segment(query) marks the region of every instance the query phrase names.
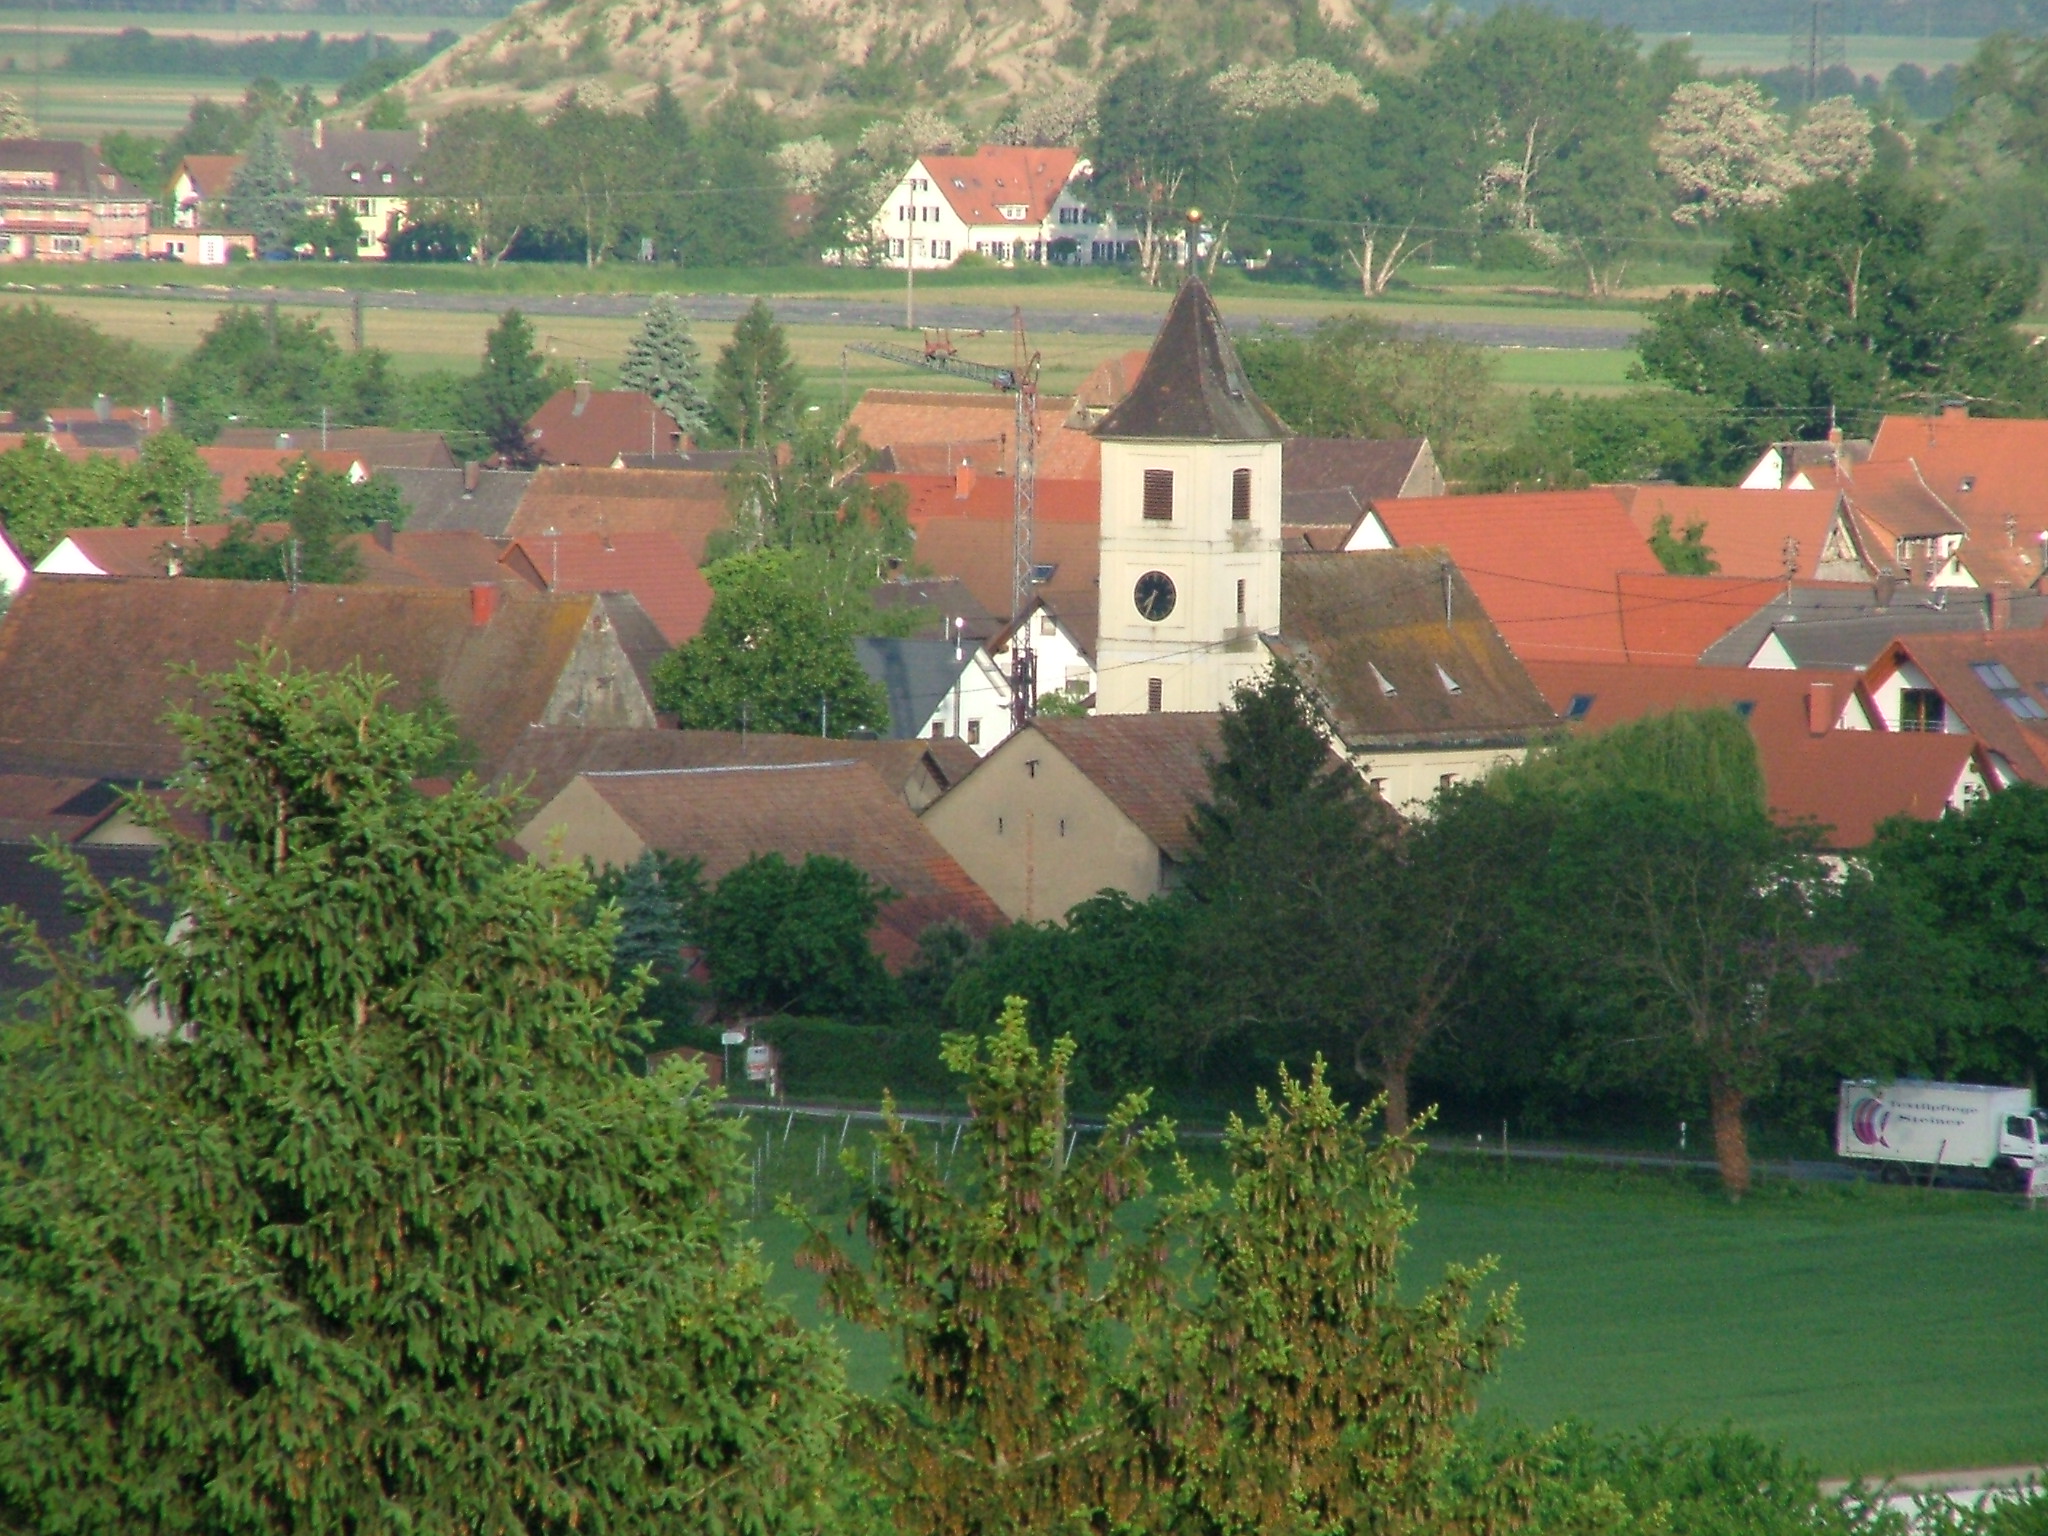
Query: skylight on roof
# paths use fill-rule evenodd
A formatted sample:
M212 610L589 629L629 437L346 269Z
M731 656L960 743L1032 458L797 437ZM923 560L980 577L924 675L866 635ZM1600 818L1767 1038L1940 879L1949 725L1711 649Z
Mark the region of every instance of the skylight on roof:
M1734 705L1734 712L1742 719L1747 720L1752 716L1756 705L1756 700L1737 700Z
M1052 563L1033 564L1031 575L1031 579L1034 584L1046 584L1052 580L1057 570L1057 565Z
M1573 694L1568 704L1565 715L1568 720L1577 721L1584 719L1595 703L1595 694Z
M1970 663L1972 672L2016 718L2029 721L2048 720L2048 708L2023 687L2007 667L1996 661Z
M1435 668L1440 681L1446 692L1454 696L1461 694L1462 690L1459 684L1439 663Z

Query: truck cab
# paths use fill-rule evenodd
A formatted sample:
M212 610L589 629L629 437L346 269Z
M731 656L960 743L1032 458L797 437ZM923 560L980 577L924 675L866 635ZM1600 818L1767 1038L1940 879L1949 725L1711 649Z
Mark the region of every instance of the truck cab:
M2037 1108L2026 1114L2010 1114L2004 1117L1999 1137L1997 1162L2001 1165L2020 1173L2048 1160L2048 1109Z

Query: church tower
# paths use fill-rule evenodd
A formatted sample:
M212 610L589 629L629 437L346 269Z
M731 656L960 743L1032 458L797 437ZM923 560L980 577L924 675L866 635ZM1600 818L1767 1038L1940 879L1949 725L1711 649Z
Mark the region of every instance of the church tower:
M1262 670L1267 658L1259 635L1277 632L1280 623L1282 425L1251 390L1205 285L1191 278L1175 297L1136 384L1094 429L1102 445L1097 714L1212 711L1228 705L1233 687Z

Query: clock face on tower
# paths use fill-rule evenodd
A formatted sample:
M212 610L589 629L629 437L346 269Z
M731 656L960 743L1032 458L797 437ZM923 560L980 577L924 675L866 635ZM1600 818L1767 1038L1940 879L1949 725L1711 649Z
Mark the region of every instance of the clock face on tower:
M1142 617L1154 623L1162 622L1170 616L1175 606L1177 595L1175 585L1169 576L1159 571L1151 571L1141 576L1135 584L1134 593L1135 606Z

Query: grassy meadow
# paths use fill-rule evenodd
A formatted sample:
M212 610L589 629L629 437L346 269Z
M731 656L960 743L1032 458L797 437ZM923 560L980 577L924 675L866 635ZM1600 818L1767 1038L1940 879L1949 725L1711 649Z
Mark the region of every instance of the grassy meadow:
M2042 1275L2048 1274L2048 1214L1988 1193L1766 1182L1742 1207L1730 1207L1703 1177L1574 1165L1502 1164L1489 1158L1441 1153L1423 1158L1412 1197L1420 1213L1403 1270L1406 1289L1418 1292L1450 1262L1497 1257L1496 1283L1516 1286L1525 1337L1482 1397L1482 1411L1540 1425L1575 1416L1613 1430L1669 1422L1707 1429L1727 1421L1785 1443L1824 1474L1847 1476L2037 1463L2048 1458L2048 1430L2027 1406L2030 1389L2048 1374L2048 1331L2040 1328ZM862 1185L831 1169L841 1125L772 1115L749 1119L750 1141L762 1163L755 1232L775 1270L774 1285L809 1323L820 1322L817 1279L791 1263L802 1229L771 1209L774 1194L792 1191L835 1236ZM835 1323L858 1388L883 1390L891 1367L879 1337ZM1190 1154L1204 1177L1223 1177L1214 1146L1195 1145ZM867 1139L857 1124L844 1141L865 1164Z

